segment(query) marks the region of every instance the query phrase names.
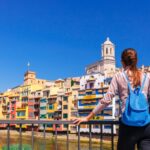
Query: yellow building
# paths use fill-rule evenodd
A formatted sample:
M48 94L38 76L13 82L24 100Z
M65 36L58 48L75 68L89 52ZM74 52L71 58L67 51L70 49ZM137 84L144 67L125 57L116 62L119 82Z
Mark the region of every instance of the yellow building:
M36 73L31 71L27 71L24 76L24 81L23 85L19 86L20 90L19 91L19 99L17 99L16 104L16 119L20 120L31 119L37 119L39 118L39 114L40 100L42 96L42 92L41 92L45 85L46 81L47 80L37 79L36 77ZM28 126L24 126L25 129ZM17 125L16 127L18 127Z

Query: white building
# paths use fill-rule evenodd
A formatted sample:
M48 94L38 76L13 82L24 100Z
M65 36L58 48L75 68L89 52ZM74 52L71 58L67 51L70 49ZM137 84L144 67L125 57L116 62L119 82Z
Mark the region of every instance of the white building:
M85 75L80 78L80 88L78 98L78 114L80 117L84 117L88 115L96 106L99 103L106 93L109 85L105 79L104 75L103 75L100 73L95 73L93 74ZM113 98L112 103L106 108L101 112L92 118L91 120L114 120L115 118L115 113L116 109L115 104L115 98ZM106 133L110 133L111 131L111 126L109 125L103 125L103 132ZM80 132L89 132L89 129L87 125L81 125L80 128ZM92 125L92 130L90 130L94 133L98 133L100 132L99 127L98 125ZM115 127L114 125L114 131L116 132Z

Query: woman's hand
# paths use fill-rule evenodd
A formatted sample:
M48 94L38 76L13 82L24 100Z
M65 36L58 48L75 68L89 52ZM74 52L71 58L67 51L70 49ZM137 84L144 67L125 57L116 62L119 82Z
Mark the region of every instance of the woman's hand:
M84 122L88 122L89 121L87 117L83 117L85 118L77 118L73 120L73 122L77 127L80 123Z

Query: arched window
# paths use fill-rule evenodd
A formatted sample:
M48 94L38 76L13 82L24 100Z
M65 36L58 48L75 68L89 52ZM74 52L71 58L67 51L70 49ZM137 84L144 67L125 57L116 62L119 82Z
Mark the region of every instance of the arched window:
M110 48L110 54L112 54L112 48Z
M108 48L106 48L106 54L108 54Z

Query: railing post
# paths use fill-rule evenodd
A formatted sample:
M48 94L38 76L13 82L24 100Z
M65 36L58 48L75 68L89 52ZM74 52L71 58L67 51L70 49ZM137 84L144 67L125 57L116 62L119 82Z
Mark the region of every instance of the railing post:
M34 124L32 124L32 134L31 132L32 136L32 150L34 150Z
M101 122L100 125L100 150L104 150L102 149L103 147L103 127Z
M112 122L111 127L111 142L112 150L114 150L114 126Z
M67 150L69 150L69 125L67 123Z
M19 150L22 150L22 124L20 124L19 131L19 137L20 135L19 142Z
M46 131L45 130L46 126L45 128L46 125L45 124L43 125L44 129L44 134L43 132L44 140L44 150L46 149L46 138L45 140L46 136Z
M78 125L78 150L80 150L80 125Z
M91 124L89 124L89 150L92 150L92 141L91 143L92 135L91 128Z
M55 150L57 150L57 124L55 124L54 128L55 126Z
M7 150L10 150L10 124L8 122L7 127Z

